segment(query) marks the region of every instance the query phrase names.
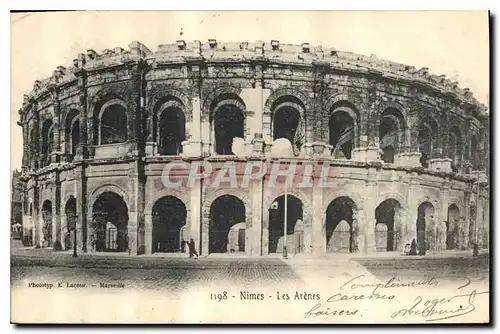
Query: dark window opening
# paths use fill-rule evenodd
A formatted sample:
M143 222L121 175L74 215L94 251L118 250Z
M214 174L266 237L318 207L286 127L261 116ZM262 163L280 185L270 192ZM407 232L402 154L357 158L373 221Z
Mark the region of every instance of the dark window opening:
M213 202L210 209L209 234L209 253L219 253L234 252L238 250L244 251L245 244L239 246L239 230L246 227L245 225L246 219L244 203L236 197L231 195L222 195Z
M236 138L244 138L244 119L243 112L235 106L231 105L224 105L217 110L213 121L215 134L215 150L217 154L224 155L233 155L232 149L233 139Z
M286 215L287 221L287 228L286 232L287 244L287 253L299 253L303 252L303 245L299 241L303 231L303 224L296 224L300 221L303 221L303 206L301 200L292 195L287 195L287 211ZM279 253L283 252L284 240L285 202L285 196L277 197L269 209L269 253Z
M100 121L100 145L120 143L126 142L127 138L127 117L126 110L123 106L118 104L114 104L106 108L106 110L102 113Z
M353 252L356 235L355 231L353 231L353 225L354 203L349 197L339 197L332 201L329 205L326 211L326 225L325 223L327 252Z
M109 251L124 252L128 250L128 210L123 198L113 192L105 192L99 196L93 205L93 220L92 220L94 232L93 239L95 250L99 252L104 251ZM111 249L110 245L114 246Z
M185 226L187 213L185 205L180 199L172 196L167 196L160 199L154 204L152 212L153 226L153 235L152 252L179 252L184 251L181 247L181 240L188 241L183 234L183 227Z
M337 111L332 114L330 118L329 125L330 135L329 144L332 145L332 153L335 158L340 158L351 159L351 153L354 147L354 125L355 127L354 121L348 113L344 111Z
M160 118L160 136L159 151L161 155L179 155L183 152L182 142L185 141L185 119L184 114L179 108L170 108L162 111Z

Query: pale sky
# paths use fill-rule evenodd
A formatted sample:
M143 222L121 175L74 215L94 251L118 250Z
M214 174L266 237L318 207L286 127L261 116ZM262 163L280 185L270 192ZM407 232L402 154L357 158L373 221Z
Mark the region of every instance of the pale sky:
M419 67L428 67L430 72L438 75L443 74L459 83L462 88L469 87L480 102L487 104L489 93L489 29L487 12L302 12L226 12L88 12L11 14L11 121L12 135L11 168L21 167L22 151L22 130L16 123L24 95L30 91L35 80L48 78L59 64L69 68L77 54L92 48L98 52L120 46L127 50L129 42L139 40L152 51L156 51L157 45L172 43L179 39L207 41L210 37L222 41L268 41L276 39L285 44L300 44L304 42L366 55L375 54L379 58Z

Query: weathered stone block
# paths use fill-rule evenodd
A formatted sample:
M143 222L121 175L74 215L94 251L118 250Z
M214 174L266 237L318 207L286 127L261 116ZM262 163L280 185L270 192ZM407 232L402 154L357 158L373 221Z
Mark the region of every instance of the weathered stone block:
M452 159L446 158L436 158L438 159L433 159L429 160L429 167L431 170L447 172L452 172L451 163L452 163Z
M404 153L400 153L395 155L394 162L394 164L402 166L408 166L417 167L421 166L420 160L421 156L421 153L417 152L406 152Z
M380 151L378 147L361 147L357 148L352 149L352 160L357 161L365 162L369 162L380 161Z

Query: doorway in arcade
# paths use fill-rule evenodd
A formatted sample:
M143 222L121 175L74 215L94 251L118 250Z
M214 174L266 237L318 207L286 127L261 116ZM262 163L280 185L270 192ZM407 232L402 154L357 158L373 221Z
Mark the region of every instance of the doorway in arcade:
M152 253L165 253L182 252L181 243L185 238L185 228L187 212L185 205L181 200L173 196L165 196L157 201L154 205L152 210L153 230L153 234Z
M287 219L286 240L288 254L294 254L303 252L304 248L304 244L303 237L304 233L303 214L302 202L296 197L292 195L287 195L287 211L286 215ZM283 195L274 200L269 209L269 253L282 253L284 244L285 206L285 196Z
M245 252L245 229L246 225L245 220L245 206L243 202L235 196L229 195L222 195L213 202L210 209L209 232L209 253L232 253Z

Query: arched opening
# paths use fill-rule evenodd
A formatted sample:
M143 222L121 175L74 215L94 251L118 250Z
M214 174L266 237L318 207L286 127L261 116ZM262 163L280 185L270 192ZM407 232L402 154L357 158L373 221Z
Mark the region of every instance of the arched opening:
M115 103L108 106L104 105L103 109L100 116L99 123L99 145L113 144L118 143L123 143L127 141L127 110L121 103Z
M52 245L52 228L53 230L52 221L52 202L49 200L45 200L42 205L42 209L43 229L42 227L43 234L44 246L49 247L53 246Z
M72 196L66 203L65 207L66 223L66 229L62 232L64 232L63 241L64 245L64 249L68 250L73 247L74 235L76 233L77 221L77 204L76 199Z
M287 223L286 237L287 251L289 254L302 253L304 249L303 220L303 204L301 200L292 195L286 195L287 205L287 213L286 211ZM285 196L283 195L275 199L269 209L269 253L283 253L284 240L285 202Z
M213 123L215 146L215 153L221 155L234 155L232 148L234 138L244 138L244 117L243 110L236 105L231 103L219 105L213 113Z
M448 139L448 150L447 154L448 158L452 159L452 163L451 167L453 172L458 172L459 166L461 161L462 149L462 144L461 135L459 129L455 126L451 128Z
M337 159L351 159L351 153L355 146L355 142L357 134L357 129L356 125L357 119L357 113L355 109L345 103L337 103L332 109L329 121L329 143L332 147L332 155Z
M109 191L101 194L96 200L93 205L93 222L94 234L93 236L95 245L95 251L99 252L103 251L118 252L123 252L128 250L128 208L122 197L113 192Z
M435 140L437 133L437 126L434 121L429 119L421 123L419 128L418 137L419 150L421 154L420 163L424 168L428 168L428 162L432 157L433 151L435 148Z
M295 141L295 137L297 129L299 125L300 120L300 116L299 112L295 109L291 107L282 107L275 111L273 121L273 139L285 138L289 140L292 145Z
M78 110L72 109L66 117L65 132L66 152L68 161L73 161L74 157L76 154L77 148L79 144L80 138L79 118L78 114Z
M401 223L399 220L399 215L401 208L401 204L396 200L392 199L388 199L384 201L376 208L375 212L376 222L375 229L376 251L397 251L400 244L401 234L400 227L401 229Z
M460 214L460 210L456 204L451 204L448 208L448 216L446 224L447 233L446 236L446 249L449 250L458 249L459 247L458 233Z
M159 150L160 155L179 155L183 152L182 142L186 140L185 129L185 116L182 110L177 107L168 107L163 110L160 109L159 122Z
M334 199L328 206L326 212L326 223L325 227L326 233L326 248L327 252L351 252L355 251L355 239L357 235L356 227L354 223L354 215L356 208L354 201L348 197L345 196Z
M42 129L42 144L41 165L44 166L48 166L50 163L50 154L53 150L53 123L51 119L47 119L43 124Z
M305 108L301 100L293 96L286 95L288 96L283 96L274 101L271 107L273 117L272 120L273 140L284 138L288 140L292 145L295 155L299 154L301 148L304 143L304 135L305 126L304 121L301 116L305 111Z
M418 214L416 223L417 231L417 243L419 251L424 244L426 249L430 249L433 242L433 234L426 231L430 231L434 228L433 224L435 208L431 203L426 201L419 205L418 210Z
M382 160L387 163L393 163L395 154L399 152L404 129L404 119L399 110L392 108L388 108L382 113L379 125L379 145L382 152Z
M213 201L210 208L209 227L209 253L223 253L230 252L245 251L245 245L246 209L242 200L232 195L222 195Z
M181 251L181 241L187 238L183 234L186 221L187 211L183 202L179 199L173 196L165 196L156 201L152 209L153 237L152 252L177 252Z

